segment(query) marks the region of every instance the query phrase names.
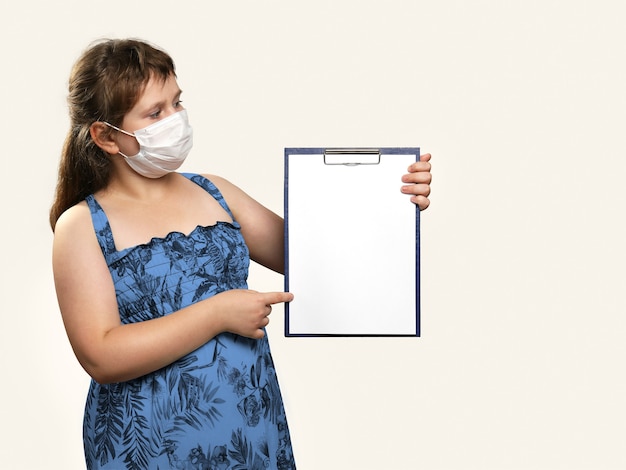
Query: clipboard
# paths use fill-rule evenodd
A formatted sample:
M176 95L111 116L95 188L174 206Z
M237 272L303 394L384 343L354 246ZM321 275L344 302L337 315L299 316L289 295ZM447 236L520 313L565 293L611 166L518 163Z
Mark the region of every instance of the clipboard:
M350 336L420 336L420 210L401 191L401 177L412 163L419 160L420 148L285 148L284 212L285 216L285 290L294 293L294 300L285 305L285 337Z

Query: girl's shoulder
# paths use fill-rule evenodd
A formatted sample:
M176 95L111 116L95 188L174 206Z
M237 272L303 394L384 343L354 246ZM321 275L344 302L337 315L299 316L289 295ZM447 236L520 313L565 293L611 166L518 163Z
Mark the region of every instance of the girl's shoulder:
M241 189L224 177L212 174L199 174L199 176L209 181L209 187L205 186L205 188L210 190L216 198L222 197L226 201L228 205L237 205L241 200L247 196ZM215 194L215 190L217 190L217 194Z
M91 216L90 208L84 200L66 210L59 218L55 226L53 248L54 253L62 259L68 259L75 256L83 256L89 253L93 253L97 255L102 256L100 247L97 240Z
M226 199L229 197L237 197L237 194L241 194L243 191L227 179L223 177L217 175L211 174L201 174L199 175L206 179L219 190Z
M199 176L207 180L217 186L221 184L233 184L229 182L229 181L222 177L214 174L207 174L203 173L201 174L197 174L197 176Z
M55 236L60 232L62 233L67 231L71 232L75 230L80 231L81 227L91 227L92 224L91 219L91 213L89 208L87 202L84 200L69 208L60 215L55 227Z

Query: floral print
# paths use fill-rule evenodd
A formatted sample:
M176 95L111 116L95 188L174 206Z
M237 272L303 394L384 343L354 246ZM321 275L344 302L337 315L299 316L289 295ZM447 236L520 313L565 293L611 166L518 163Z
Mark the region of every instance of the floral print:
M255 340L224 332L188 355L160 370L127 382L111 384L91 383L86 402L84 422L84 446L88 470L107 469L253 470L258 469L294 470L295 466L283 404L267 337ZM164 238L154 238L148 243L117 252L106 215L94 197L89 195L86 200L90 208L97 237L114 281L121 320L125 325L167 315L193 303L230 289L246 289L250 258L238 223L219 222L212 227L199 226L188 235L173 231ZM221 194L210 181L200 175L184 174L192 181L202 187L232 215Z

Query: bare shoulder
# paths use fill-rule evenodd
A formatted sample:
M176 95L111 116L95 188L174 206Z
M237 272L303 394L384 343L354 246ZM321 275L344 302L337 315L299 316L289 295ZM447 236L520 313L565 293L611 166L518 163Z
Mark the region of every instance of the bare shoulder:
M250 196L246 194L243 190L225 178L215 175L207 174L203 174L203 176L211 181L218 189L226 200L229 205L236 206L243 203L248 203L252 200Z
M216 185L220 191L223 189L228 190L232 188L236 188L236 186L227 179L217 175L211 174L202 174L202 176L206 178Z
M59 217L55 227L55 239L68 237L73 238L78 238L81 234L86 233L90 228L93 233L93 228L90 211L86 203L84 201L68 209Z
M53 252L55 259L66 260L79 252L82 257L89 252L102 255L96 237L89 208L85 202L81 202L65 211L58 220L55 227L54 237Z
M56 224L53 244L52 259L54 277L58 300L64 318L68 318L81 309L75 310L76 305L86 305L92 302L101 305L110 305L115 297L109 270L96 236L88 206L82 202L63 213Z

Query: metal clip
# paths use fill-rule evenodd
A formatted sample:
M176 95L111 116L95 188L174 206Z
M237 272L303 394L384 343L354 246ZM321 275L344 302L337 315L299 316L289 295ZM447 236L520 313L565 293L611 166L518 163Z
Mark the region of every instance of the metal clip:
M329 165L344 165L348 166L365 165L375 165L380 163L380 150L372 148L337 148L333 149L326 149L324 152L324 164Z

